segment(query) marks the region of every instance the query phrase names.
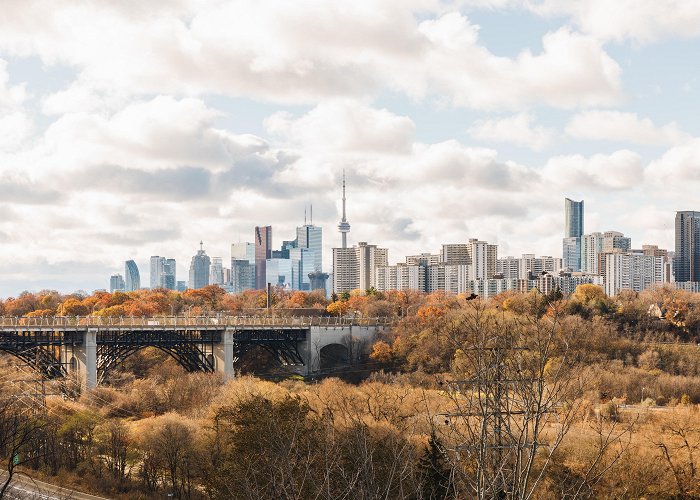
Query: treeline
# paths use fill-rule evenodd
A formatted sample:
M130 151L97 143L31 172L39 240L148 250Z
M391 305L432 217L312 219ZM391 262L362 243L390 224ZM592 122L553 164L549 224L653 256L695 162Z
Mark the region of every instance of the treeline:
M236 294L227 293L221 287L213 285L196 290L189 289L183 292L159 289L109 293L105 292L63 294L50 290L44 290L36 293L22 292L19 296L0 299L0 315L9 316L120 316L195 315L217 313L239 314L260 312L267 307L266 291L251 290ZM564 299L556 289L545 295L536 290L527 293L505 292L487 302L491 304L521 314L544 314L549 306L555 303L563 303L567 305L561 312L587 319L602 317L615 324L620 330L645 332L651 330L670 332L684 339L695 338L700 332L700 294L663 287L639 293L623 291L616 297L607 297L600 286L582 284L571 297ZM479 298L468 294L455 295L438 292L428 294L412 290L380 292L372 288L364 291L357 290L335 294L328 300L321 291L308 292L273 289L270 307L279 313L296 310L314 310L334 315L360 315L366 317L412 318L434 314L435 310L458 308L465 299Z

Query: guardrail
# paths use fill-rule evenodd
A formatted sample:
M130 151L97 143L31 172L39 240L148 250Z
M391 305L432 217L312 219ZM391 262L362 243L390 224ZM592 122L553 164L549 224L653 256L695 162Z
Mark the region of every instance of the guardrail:
M0 328L35 327L42 328L87 327L203 327L211 328L218 326L226 327L271 326L281 327L288 326L374 326L387 325L393 322L390 318L359 318L327 317L312 316L308 317L243 316L170 316L148 317L118 317L84 316L22 317L0 317Z

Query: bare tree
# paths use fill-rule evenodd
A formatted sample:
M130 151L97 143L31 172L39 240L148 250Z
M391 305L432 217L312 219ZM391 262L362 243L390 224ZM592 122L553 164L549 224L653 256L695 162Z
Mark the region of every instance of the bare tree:
M21 395L11 395L3 397L0 401L0 455L6 472L5 479L0 487L0 499L4 498L13 479L17 467L37 458L40 452L37 438L44 424L41 420L37 419L21 401Z
M436 326L436 332L444 337L454 349L453 372L460 379L449 383L447 393L452 400L454 411L444 415L443 442L452 443L451 456L457 481L466 491L461 492L480 499L530 499L541 485L558 449L580 410L580 397L585 384L578 374L574 361L569 354L567 332L559 323L557 309L548 303L535 305L532 315L514 315L499 309L487 308L480 300L474 300Z

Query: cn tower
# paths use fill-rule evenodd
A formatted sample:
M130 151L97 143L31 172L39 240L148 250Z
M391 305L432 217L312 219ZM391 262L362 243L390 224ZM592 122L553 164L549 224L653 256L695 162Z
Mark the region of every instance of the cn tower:
M350 225L347 221L346 214L346 195L345 191L346 187L345 174L345 170L343 170L342 191L342 219L338 225L338 229L341 234L342 238L342 244L341 248L347 248L347 234L350 230Z

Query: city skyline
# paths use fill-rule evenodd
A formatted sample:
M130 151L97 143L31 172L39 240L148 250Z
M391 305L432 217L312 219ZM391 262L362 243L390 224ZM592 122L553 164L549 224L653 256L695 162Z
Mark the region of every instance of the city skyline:
M313 205L315 224L324 228L323 270L331 269L332 248L340 245L336 228L342 217L340 188L344 171L347 177L348 247L362 240L389 249L390 259L476 238L499 245L500 255L560 255L562 242L561 199L586 200L586 233L620 230L634 242L674 248L674 213L692 209L700 183L700 125L697 121L700 72L692 62L700 47L700 5L693 1L671 0L670 4L645 0L615 8L600 0L585 3L511 0L335 2L292 3L224 1L204 4L192 1L102 5L56 1L48 11L40 2L16 2L0 14L0 274L0 298L49 287L63 292L108 288L110 274L124 274L124 261L133 258L145 274L151 256L165 255L178 261L181 279L200 239L207 242L207 254L227 259L231 242L250 241L253 226L271 224L275 235L293 235L306 206Z

